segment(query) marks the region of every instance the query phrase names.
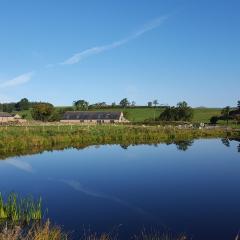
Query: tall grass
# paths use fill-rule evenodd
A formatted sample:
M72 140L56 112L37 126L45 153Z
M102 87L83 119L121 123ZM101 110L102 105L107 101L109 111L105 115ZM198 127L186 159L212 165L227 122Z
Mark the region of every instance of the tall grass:
M17 194L13 193L9 194L6 201L4 201L4 200L1 193L0 194L0 220L4 221L8 221L11 223L25 223L29 224L31 221L36 220L41 220L42 218L42 204L41 197L38 201L34 201L33 197L19 198Z
M63 233L61 229L58 227L52 226L51 227L50 222L49 220L45 222L47 223L41 224L35 224L27 230L27 231L19 226L16 225L12 227L8 228L8 226L7 225L3 226L0 232L0 240L67 240L67 235Z
M0 127L0 159L5 157L29 152L30 153L45 150L72 147L80 148L84 146L103 144L125 144L123 145L150 143L152 144L164 142L170 143L175 141L188 140L199 138L233 137L240 138L240 132L234 131L227 131L223 129L178 129L177 127L169 126L147 126L113 125L92 125L88 126L84 125L64 125L58 126L16 126Z

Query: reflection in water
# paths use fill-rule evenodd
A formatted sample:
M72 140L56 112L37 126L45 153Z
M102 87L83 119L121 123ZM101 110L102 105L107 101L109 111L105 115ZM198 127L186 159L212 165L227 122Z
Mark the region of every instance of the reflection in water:
M220 140L222 141L222 142L226 147L230 147L230 141L233 141L240 142L240 140L235 138L232 139L224 138ZM237 152L239 152L240 154L240 143L237 147Z
M230 147L230 143L229 139L225 138L224 138L220 140L223 142L222 143L227 147Z
M182 141L178 141L173 143L177 146L177 149L181 151L185 151L189 149L188 148L192 146L194 142L193 140L186 140Z
M82 230L82 226L90 226L100 232L104 232L123 223L120 234L120 240L125 240L143 228L156 228L164 231L179 232L183 231L194 235L195 240L232 239L239 227L240 203L240 193L238 183L240 179L239 171L240 167L239 155L240 147L240 141L235 141L231 138L221 140L219 139L188 141L169 141L165 144L153 145L123 145L124 149L117 145L94 146L81 150L72 148L64 151L45 152L41 154L10 159L0 162L0 191L5 192L13 191L23 195L43 196L44 204L49 210L48 217L58 224L63 226L67 232L75 230L77 234Z
M62 182L66 184L73 189L80 192L92 197L106 199L117 203L129 208L142 215L151 219L156 218L149 213L144 210L129 203L117 197L106 194L99 191L90 189L87 187L82 186L79 181L73 180L60 180L60 182Z
M123 149L127 150L130 145L120 144L120 147Z
M23 171L29 172L32 173L33 171L32 166L28 163L27 162L14 158L16 159L10 159L7 161L5 163L13 166Z

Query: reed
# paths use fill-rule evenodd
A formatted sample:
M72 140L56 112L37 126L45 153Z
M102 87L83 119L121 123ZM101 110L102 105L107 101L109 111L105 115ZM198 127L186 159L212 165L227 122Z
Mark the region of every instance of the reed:
M31 197L22 198L18 197L18 195L14 193L9 194L5 202L4 200L1 193L0 194L0 220L2 221L6 221L12 223L25 223L29 224L32 221L42 220L42 202L41 198L37 201L36 201Z

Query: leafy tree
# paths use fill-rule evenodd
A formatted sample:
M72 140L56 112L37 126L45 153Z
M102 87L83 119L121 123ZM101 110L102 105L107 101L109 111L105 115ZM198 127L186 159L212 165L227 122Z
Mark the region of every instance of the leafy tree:
M134 101L131 102L131 107L134 107L136 104L136 102Z
M152 102L155 107L159 104L157 99L154 99L156 100L152 100L154 101Z
M122 106L124 108L128 107L130 104L127 98L125 98L121 100L119 104L121 105L119 106Z
M48 121L52 122L56 122L61 120L62 112L60 109L55 109L50 116L48 120Z
M237 104L238 109L240 112L240 99Z
M230 112L230 108L231 107L227 106L226 107L222 109L221 113L223 117L227 122L227 126L228 125Z
M44 122L49 120L54 111L54 108L52 104L43 103L41 104L37 104L33 106L31 113L34 120L37 120L44 121Z
M178 120L176 118L177 116L175 107L166 107L165 109L160 115L159 119L163 121L174 121Z
M219 117L217 116L212 116L210 120L210 123L215 125L215 123L216 125L219 119Z
M188 106L187 102L183 101L184 102L179 102L177 105L176 111L177 113L175 114L179 115L177 117L178 122L179 120L186 121L191 121L193 117L193 110L192 108Z
M30 103L28 99L26 98L21 99L18 103L17 102L15 106L17 111L28 110L30 106Z
M10 113L14 111L15 109L15 103L6 103L8 104L3 104L2 108L3 110L3 112L7 112Z
M116 105L117 107L116 102L114 102L110 105L113 107L116 107Z
M153 104L150 100L147 105L149 106L147 107L152 107Z
M191 121L193 117L193 110L191 107L190 108L186 102L181 102L177 104L177 107L166 107L165 109L160 115L159 119L165 121Z
M73 104L76 110L82 110L83 111L88 110L89 104L87 101L83 100L76 100L78 101L74 101Z

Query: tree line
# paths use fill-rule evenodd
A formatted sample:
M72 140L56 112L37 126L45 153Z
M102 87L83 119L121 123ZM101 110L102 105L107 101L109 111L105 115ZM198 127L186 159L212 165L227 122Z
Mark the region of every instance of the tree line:
M210 120L210 123L213 124L218 124L216 123L220 120L222 120L226 121L227 125L229 124L229 120L233 120L237 123L239 123L240 121L240 99L237 103L237 104L236 108L233 109L229 106L224 107L221 112L221 115L219 116L212 116Z

